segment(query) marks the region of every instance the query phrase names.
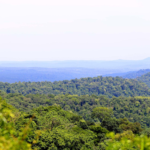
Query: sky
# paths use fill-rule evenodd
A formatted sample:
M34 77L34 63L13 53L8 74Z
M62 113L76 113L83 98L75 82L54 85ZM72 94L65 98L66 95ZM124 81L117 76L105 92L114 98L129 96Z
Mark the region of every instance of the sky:
M150 0L0 0L0 61L42 61L65 60L114 60L118 59L133 60L138 60L150 57Z

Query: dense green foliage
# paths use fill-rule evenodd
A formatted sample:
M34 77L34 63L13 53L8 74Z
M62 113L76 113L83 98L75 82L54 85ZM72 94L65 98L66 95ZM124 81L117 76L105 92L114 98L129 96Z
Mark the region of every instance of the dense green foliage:
M120 134L109 133L109 135L107 136L111 137L111 138L107 144L108 144L108 147L107 145L106 150L150 150L150 138L144 135L139 136L135 136L132 132L132 131L128 130L130 131L126 131Z
M132 96L146 96L150 95L150 89L143 83L136 80L130 79L125 79L118 77L106 77L98 76L100 77L90 78L85 78L70 80L71 81L66 80L57 82L56 81L52 83L53 82L22 82L10 84L8 83L0 83L0 90L2 90L8 93L20 93L24 95L31 94L56 94L54 95L70 93L68 94L84 95L88 94L89 95L95 94L96 95L107 95L108 97L119 96L127 96L125 97Z
M107 107L112 109L115 117L118 118L123 118L125 117L129 119L129 121L134 122L138 122L142 125L143 129L145 127L150 127L150 97L118 97L108 98L104 96L100 96L92 95L91 96L87 95L77 96L79 95L68 95L70 94L62 95L57 95L55 96L51 94L47 95L33 94L31 94L24 96L20 94L11 94L13 93L7 94L1 91L1 96L6 99L7 102L15 107L20 110L28 112L34 108L41 106L48 106L57 105L61 106L64 110L71 111L82 116L85 120L93 120L91 117L91 113L94 108L99 107Z
M31 150L31 144L27 143L25 140L25 139L28 135L28 126L26 126L24 130L20 130L20 132L17 137L16 134L17 130L14 127L16 119L22 114L16 110L16 109L9 105L3 100L0 97L0 150Z
M30 125L31 131L27 139L26 138L27 142L32 143L35 139L35 133L40 130L40 135L37 143L33 145L33 148L37 148L39 150L51 150L55 149L62 150L99 150L104 149L107 145L107 141L108 137L105 135L111 131L112 131L116 133L120 133L124 131L128 131L129 130L135 134L139 134L142 130L139 124L134 123L130 123L127 119L119 119L107 117L100 122L95 123L93 122L89 122L85 121L82 117L79 116L74 114L74 113L62 110L60 106L49 106L47 107L39 107L33 110L26 114L21 116L18 120L15 125L17 129L19 129L25 126L26 122L28 122L30 117L34 115L34 118L31 123Z
M140 136L141 133L147 134L149 130L142 131L141 127L139 123L132 123L125 119L117 119L111 116L111 108L99 107L92 110L93 114L91 114L94 119L99 118L100 115L104 116L103 119L101 117L101 122L94 122L86 121L81 117L71 112L63 110L60 106L54 105L56 106L41 107L43 106L33 109L27 113L22 113L17 110L8 104L3 100L1 103L0 115L1 113L0 122L0 126L1 130L0 137L0 150L29 150L33 149L40 150L108 150L112 148L118 150L118 148L125 149L126 147L133 148L133 150L140 150L141 147L145 149L150 149L149 140L149 136L145 136L142 139ZM126 140L131 140L130 143L125 144ZM146 144L141 142L146 142ZM12 110L14 113L13 115Z
M33 133L38 130L42 132L41 133L37 144L33 145L38 149L48 150L59 149L71 149L75 150L86 149L94 149L95 146L94 141L97 137L97 135L92 131L87 128L89 128L85 121L79 116L76 115L70 112L65 111L63 110L58 106L51 106L49 107L40 107L33 110L29 113L27 115L20 117L17 123L16 121L16 128L24 127L24 123L28 121L30 117L34 115L34 119L31 123L31 130L34 132L28 137L27 142L31 142L36 139L34 139L34 135ZM108 131L103 129L105 133L106 132Z
M150 86L150 72L148 73L143 75L137 78L137 80L142 82L146 84L146 86L147 84L149 88Z

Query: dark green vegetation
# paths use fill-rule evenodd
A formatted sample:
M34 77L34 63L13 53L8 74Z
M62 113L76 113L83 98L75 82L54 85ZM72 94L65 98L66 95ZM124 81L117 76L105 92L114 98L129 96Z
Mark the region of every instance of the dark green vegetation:
M137 80L143 82L148 85L149 88L150 86L150 72L148 73L143 75L137 78Z
M91 117L91 113L94 108L100 106L111 108L113 111L114 117L119 118L128 118L129 121L134 122L139 122L142 126L143 128L148 127L150 127L150 97L118 97L108 98L104 96L100 96L92 95L91 96L87 95L77 96L79 95L68 95L70 94L63 95L57 95L55 96L51 94L47 95L33 94L31 94L24 96L20 94L7 94L3 92L1 92L1 96L6 99L7 102L12 105L18 109L22 111L28 112L34 108L41 106L50 106L54 105L59 106L65 110L70 111L83 117L85 120L94 121Z
M125 119L117 119L113 117L110 109L103 107L98 107L94 109L91 114L93 119L101 120L101 122L92 122L86 121L81 117L71 112L66 111L62 109L58 106L39 107L34 109L27 113L21 113L13 108L3 101L0 102L1 106L0 113L1 113L0 122L1 132L0 134L1 150L29 150L33 149L40 150L107 150L112 149L116 145L122 148L126 147L130 148L133 147L133 150L141 150L141 148L146 148L149 150L150 146L142 144L150 138L144 139L139 136L142 133L147 134L149 130L142 131L141 127L139 123L132 123ZM124 140L124 145L121 143L123 138L128 138L128 141L131 140L127 145ZM115 138L111 136L111 132L115 132ZM138 137L140 143L135 141ZM100 117L102 114L103 118ZM120 142L119 146L117 143ZM14 113L13 115L12 110Z
M85 78L70 80L71 81L66 80L57 82L56 81L52 83L53 82L22 82L10 84L8 83L0 83L0 90L4 91L8 93L20 93L24 95L31 94L56 94L54 95L70 93L68 94L86 95L86 94L90 95L94 94L95 95L107 95L108 97L119 96L127 96L125 97L132 96L149 96L150 94L150 90L147 86L147 85L143 83L133 79L125 79L118 77L106 77L98 76L100 77L90 78Z

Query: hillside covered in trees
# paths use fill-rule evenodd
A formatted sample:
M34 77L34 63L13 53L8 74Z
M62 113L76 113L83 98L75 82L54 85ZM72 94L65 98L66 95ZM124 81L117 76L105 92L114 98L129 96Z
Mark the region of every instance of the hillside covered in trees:
M108 97L119 96L127 96L125 97L132 96L149 96L150 94L150 90L147 85L139 81L132 79L125 79L118 77L106 77L98 76L100 77L89 78L85 78L70 80L65 80L57 82L22 82L10 84L8 83L4 83L0 82L0 90L4 91L8 93L20 93L24 95L31 94L52 94L56 95L61 94L66 94L68 93L74 95L72 94L81 95L86 95L86 94L90 95L94 94L95 95L107 95Z
M92 96L86 95L80 95L82 96L74 95L68 95L70 94L62 95L56 95L56 96L51 94L47 95L41 94L43 95L37 94L31 94L24 96L20 94L11 94L13 93L7 94L1 91L1 96L6 99L6 103L7 102L15 107L21 111L28 112L32 110L34 108L36 108L40 106L50 106L54 105L59 106L65 110L70 111L83 117L85 120L94 121L91 117L91 113L93 109L99 106L104 107L111 108L113 111L114 117L119 118L128 118L129 121L134 122L139 122L143 128L148 127L150 127L150 97L119 97L107 98L106 96L102 96L90 95Z
M85 78L55 82L22 82L10 84L8 83L0 83L0 96L4 100L0 100L0 125L1 129L0 138L1 146L5 150L84 150L115 150L122 149L126 150L131 149L133 150L150 149L149 137L150 137L150 97L150 88L144 83L135 79L125 79L118 77L104 77L100 76L95 78Z
M137 78L137 80L142 82L145 83L149 88L150 86L150 72L148 73L147 73Z
M6 103L4 100L0 100L0 111L1 115L0 120L1 131L0 136L0 148L3 150L105 150L129 149L129 148L134 150L149 149L150 147L149 142L149 129L143 130L139 123L133 123L129 122L126 118L121 119L117 119L111 115L113 115L111 108L101 107L97 107L92 110L91 115L93 119L97 119L97 122L92 122L84 120L82 117L71 112L63 110L60 106L56 106L40 107L33 109L27 113L22 113Z

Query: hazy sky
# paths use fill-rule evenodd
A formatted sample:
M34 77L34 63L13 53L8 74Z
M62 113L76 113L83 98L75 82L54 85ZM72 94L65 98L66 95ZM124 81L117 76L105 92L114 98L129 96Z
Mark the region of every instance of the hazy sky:
M0 61L9 60L9 61L16 60L41 60L39 61L47 60L103 60L126 59L143 59L150 56L150 0L0 0Z

